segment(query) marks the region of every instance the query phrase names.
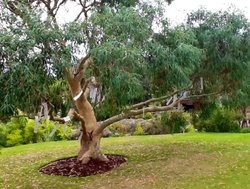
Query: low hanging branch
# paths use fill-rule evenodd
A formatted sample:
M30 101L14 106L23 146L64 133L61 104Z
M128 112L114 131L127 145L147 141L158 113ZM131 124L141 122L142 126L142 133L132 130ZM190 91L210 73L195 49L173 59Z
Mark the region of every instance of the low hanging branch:
M107 127L111 124L113 123L129 117L132 116L140 115L144 113L153 112L159 112L171 110L179 103L180 99L178 99L171 104L167 106L155 107L148 107L136 110L130 110L130 111L126 113L122 113L118 115L112 117L102 122L101 122L99 126L95 132L98 133L100 133Z
M141 108L141 107L149 105L150 103L157 102L167 99L183 91L191 89L192 85L190 85L188 86L183 88L179 90L175 91L168 95L157 98L153 98L143 102L136 104L131 107L131 109Z
M179 98L177 99L171 104L167 106L164 106L148 107L135 110L128 110L128 111L112 117L100 123L99 127L96 129L95 133L100 133L107 127L113 123L114 123L123 119L125 119L132 116L140 115L144 113L153 112L161 112L170 110L174 109L175 106L182 101L197 98L201 98L211 96L219 95L221 93L219 92L212 92L214 93L210 93L198 95L192 95L188 97L183 98ZM145 106L146 103L148 105L149 103L163 100L166 96L164 96L162 97L151 99L147 101L139 103L138 104ZM173 95L178 93L177 91L172 93ZM139 106L137 104L136 108L141 106ZM179 90L179 92L182 91L184 90ZM168 98L170 96L168 95L167 95Z

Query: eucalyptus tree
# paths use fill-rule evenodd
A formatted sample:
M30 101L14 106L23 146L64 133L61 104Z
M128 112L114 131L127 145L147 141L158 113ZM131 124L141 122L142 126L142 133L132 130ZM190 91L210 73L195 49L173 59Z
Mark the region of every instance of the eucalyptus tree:
M249 73L250 65L249 61L250 57L250 26L246 17L238 10L230 9L226 11L212 12L200 9L202 10L191 13L188 18L186 27L193 31L198 41L196 47L204 50L205 56L203 62L195 75L204 77L207 90L216 90L222 94L224 93L228 96L235 96L238 89L242 90L247 88L247 84L250 78L248 73Z
M212 72L215 68L209 64L218 63L213 60L208 59L211 48L200 45L201 41L197 28L192 25L188 27L169 28L161 9L156 9L149 5L133 1L129 4L121 4L117 1L77 1L82 9L73 22L61 25L57 20L57 12L69 1L63 0L48 1L36 0L30 1L24 0L22 1L3 1L1 15L0 50L1 87L0 104L1 116L14 115L19 108L30 117L35 115L41 102L47 102L49 110L49 119L63 123L70 118L80 121L82 129L81 145L78 159L86 163L92 158L107 161L106 157L101 153L100 142L103 130L111 124L122 119L149 112L166 111L171 110L180 102L178 98L169 105L147 107L150 103L163 100L183 90L190 90L195 78L203 76L208 83L209 89L209 93L219 88L216 82L224 82L233 74L235 67L229 67L225 72L223 66L217 67L225 76L220 78L207 80L207 75L204 69ZM98 104L100 108L106 104L111 104L118 114L98 123L89 97L90 89L94 86L101 90L101 96ZM58 113L62 106L67 107L66 104L72 104L66 120ZM248 34L247 30L242 30L237 37L241 37ZM157 25L161 25L161 31L157 33L153 30ZM225 59L219 59L218 64L226 65ZM206 44L210 44L208 36L202 40ZM68 83L71 94L70 96L64 83ZM226 23L217 27L222 29L231 23ZM231 32L228 37L232 36L236 34ZM208 96L206 93L198 96ZM239 52L246 52L242 48ZM151 99L145 101L146 96ZM240 65L245 63L239 60Z

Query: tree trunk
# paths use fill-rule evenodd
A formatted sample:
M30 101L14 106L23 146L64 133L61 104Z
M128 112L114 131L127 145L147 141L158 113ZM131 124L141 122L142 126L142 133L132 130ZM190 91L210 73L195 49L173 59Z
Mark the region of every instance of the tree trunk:
M97 123L95 115L93 109L91 105L86 98L85 98L83 94L82 97L78 100L75 103L80 115L84 118L84 122L80 123L82 124L82 135L80 141L81 147L80 145L80 150L78 156L78 160L82 161L82 163L88 163L88 162L91 158L93 159L97 159L102 161L106 161L108 160L105 155L102 154L100 150L100 142L102 135L102 133L97 133L93 132L97 129Z
M97 123L93 108L91 104L89 102L87 98L87 94L86 93L84 94L86 87L81 88L80 82L81 78L77 77L77 75L72 75L74 74L69 73L68 78L68 83L70 87L72 95L73 98L81 94L79 98L75 99L74 99L76 107L78 111L78 113L82 118L81 122L82 130L82 136L80 140L80 145L81 143L80 150L78 156L78 160L82 161L82 163L88 163L90 159L97 159L103 161L108 161L107 157L101 153L100 148L100 141L102 136L102 132L95 132L97 128Z
M94 159L102 161L108 161L107 157L101 152L100 147L101 135L96 135L92 133L82 133L81 139L80 142L81 143L80 150L78 156L78 160L82 161L82 163L89 163L87 162L91 159Z
M78 156L78 160L82 161L84 163L88 163L88 162L91 158L93 159L97 159L103 161L107 161L108 159L101 153L100 148L100 142L102 135L102 133L97 133L93 132L97 129L97 123L95 115L93 109L91 105L86 98L85 98L83 94L75 103L76 106L80 115L82 116L84 120L81 124L82 124L82 136L80 140L80 145L81 143L80 150Z

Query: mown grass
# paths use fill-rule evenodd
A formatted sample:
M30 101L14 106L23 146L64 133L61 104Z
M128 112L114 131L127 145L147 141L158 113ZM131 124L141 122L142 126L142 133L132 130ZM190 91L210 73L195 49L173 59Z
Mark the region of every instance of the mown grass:
M124 137L103 139L102 144L104 153L121 154L128 156L128 162L117 168L105 174L79 178L43 175L37 171L40 167L54 160L76 155L78 148L78 143L74 141L50 142L37 144L33 144L1 149L0 160L0 188L26 188L53 189L62 188L106 188L110 189L129 188L144 188L148 189L157 188L162 188L198 189L209 188L214 189L218 188L241 189L245 189L250 188L249 169L250 171L250 134L218 134L203 133L199 134L178 134L174 135L142 136Z

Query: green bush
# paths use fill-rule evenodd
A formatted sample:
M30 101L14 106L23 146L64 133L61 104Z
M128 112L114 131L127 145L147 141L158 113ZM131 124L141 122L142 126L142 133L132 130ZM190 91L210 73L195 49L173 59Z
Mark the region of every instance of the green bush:
M240 132L240 127L238 122L239 116L238 114L231 110L220 107L216 107L218 108L214 108L212 114L210 111L210 116L206 116L206 117L200 115L199 118L200 118L198 122L196 122L195 127L196 129L197 127L198 131L215 132Z
M58 129L52 137L50 137L51 131L55 128L56 124L54 122L47 120L41 120L41 124L39 124L38 131L37 133L34 133L34 129L35 121L31 119L28 119L24 117L19 117L21 118L11 118L10 121L5 124L0 124L0 146L7 147L9 147L22 144L34 143L46 141L57 140L66 140L70 139L70 134L71 136L72 130L69 126L66 132L64 132L64 125L60 125L59 129Z
M250 128L243 128L239 131L242 133L250 133Z
M196 130L193 125L190 124L186 126L185 131L185 132L190 133L195 133L196 131Z
M240 132L240 127L237 120L237 114L233 111L226 109L220 108L216 110L215 110L210 120L207 121L208 123L206 127L206 131L211 132Z
M142 124L136 124L136 126L135 130L134 135L145 135L144 131L141 125Z
M153 123L147 124L146 123L143 127L144 133L148 135L151 135L164 134L164 129L161 123L160 119L155 119L151 122Z
M152 113L149 112L145 114L143 118L144 120L148 120L153 118L153 117Z
M113 133L113 136L122 136L128 133L129 132L127 126L122 124L123 123L116 122L118 123L113 123L113 124L109 126L110 131Z
M183 113L181 112L172 112L168 113L163 113L161 119L161 123L164 129L164 132L167 133L179 133L183 131L188 123L188 122L185 117Z
M0 146L6 146L7 136L8 133L6 125L2 124L0 124Z
M23 140L22 131L23 130L17 129L15 130L14 130L9 134L7 136L6 146L8 146L9 147L23 144Z
M59 137L59 140L70 140L70 137L73 132L72 128L68 126L65 128L64 125L61 125L58 130L57 136Z
M34 129L35 121L30 119L29 119L24 129L24 144L32 143L36 143L45 141L45 137L44 130L41 126L41 125L39 126L38 131L37 133L34 133Z

